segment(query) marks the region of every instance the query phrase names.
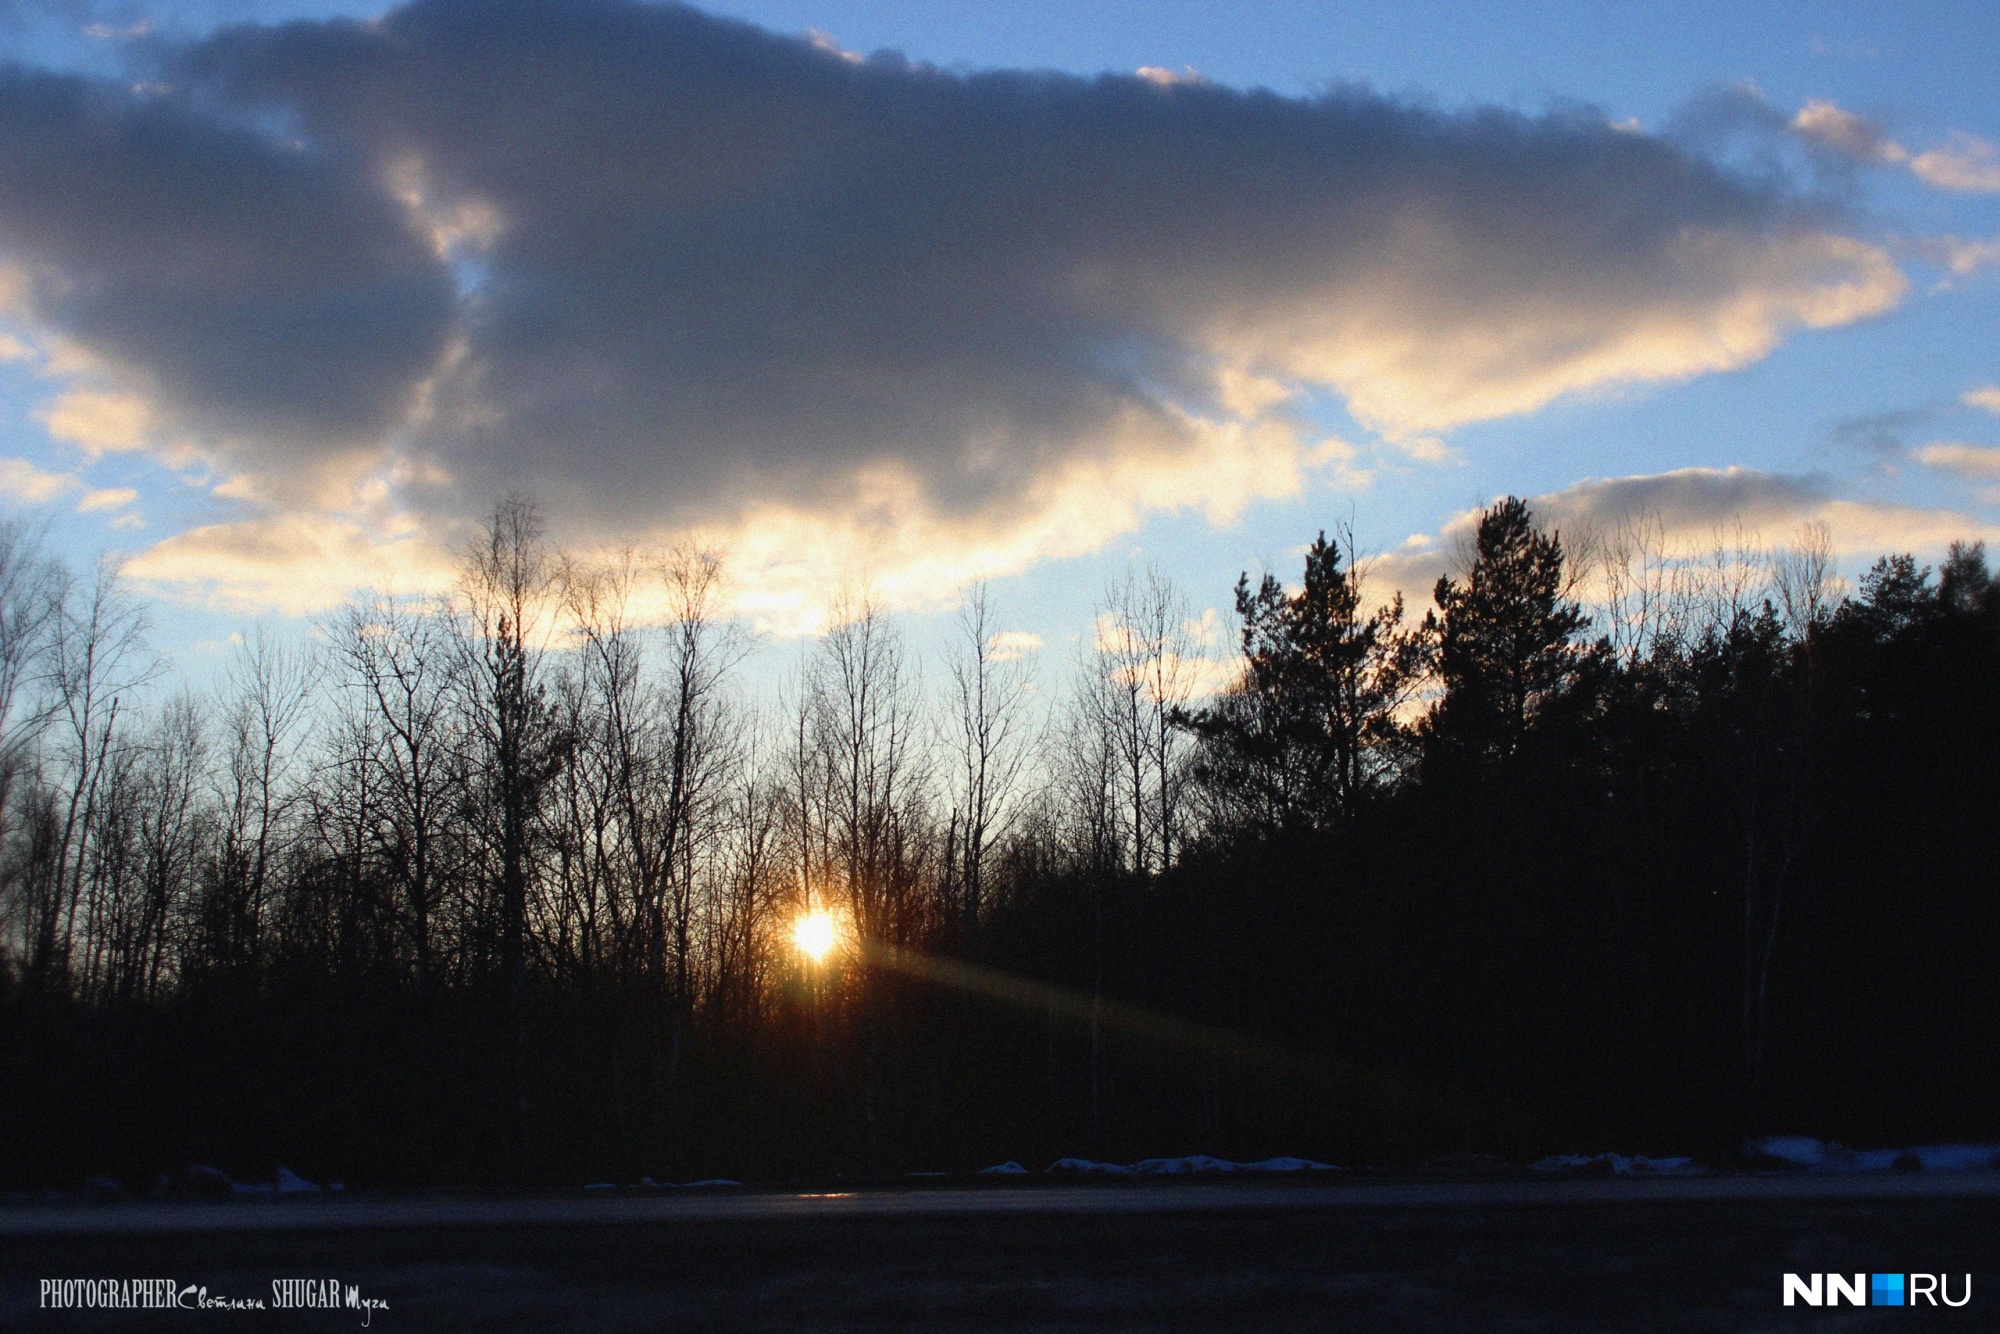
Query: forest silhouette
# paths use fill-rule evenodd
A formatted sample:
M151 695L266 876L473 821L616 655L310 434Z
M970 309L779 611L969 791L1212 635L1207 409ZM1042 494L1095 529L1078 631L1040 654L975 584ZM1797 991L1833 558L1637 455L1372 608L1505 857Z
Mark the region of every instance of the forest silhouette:
M1422 617L1377 592L1349 534L1320 535L1295 583L1245 576L1235 591L1242 670L1206 695L1185 599L1154 570L1115 581L1070 676L1018 654L983 587L966 596L952 655L924 681L892 618L847 601L775 700L754 707L737 682L750 641L726 613L726 567L691 548L587 563L552 548L530 499L498 504L448 596L357 601L294 643L253 635L216 691L178 688L146 645L144 609L109 563L80 573L51 560L18 520L0 540L0 1185L68 1188L95 1173L142 1185L194 1163L388 1186L851 1177L1189 1153L1402 1165L1459 1153L1733 1153L1749 1136L1792 1131L1870 1145L2000 1136L2000 910L1992 822L2000 792L2000 592L1981 546L1956 546L1936 569L1889 554L1846 590L1822 530L1771 553L1736 541L1678 550L1643 516L1601 533L1558 534L1512 497L1488 508ZM837 924L823 959L794 945L806 913Z

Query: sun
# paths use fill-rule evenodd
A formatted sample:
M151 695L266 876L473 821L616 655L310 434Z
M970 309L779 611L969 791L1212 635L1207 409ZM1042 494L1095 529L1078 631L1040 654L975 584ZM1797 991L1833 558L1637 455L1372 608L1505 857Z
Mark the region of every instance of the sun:
M821 962L833 948L837 936L833 917L821 910L804 914L797 919L793 928L793 939L796 947L814 963Z

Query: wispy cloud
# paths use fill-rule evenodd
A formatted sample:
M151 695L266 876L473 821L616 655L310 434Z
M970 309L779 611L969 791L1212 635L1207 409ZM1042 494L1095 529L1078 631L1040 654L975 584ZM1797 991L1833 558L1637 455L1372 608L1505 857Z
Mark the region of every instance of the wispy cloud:
M129 392L76 388L65 391L36 413L51 437L75 445L89 455L146 449L155 414L144 396Z
M1825 100L1807 101L1791 120L1791 129L1806 141L1866 163L1904 167L1925 183L1947 191L1982 193L2000 192L2000 145L1963 131L1953 131L1946 145L1915 153L1889 136L1878 122Z
M77 513L104 515L114 528L133 528L143 526L143 520L128 508L140 499L137 490L130 488L88 488L77 474L48 471L23 458L0 458L0 495L25 504L44 505L80 491L75 507Z
M423 535L413 524L304 514L195 528L166 539L133 558L125 568L128 575L150 591L169 593L226 610L251 612L274 609L298 615L323 610L369 588L401 593L434 593L450 586L455 566L449 550Z
M1000 632L990 637L987 647L990 657L997 662L1014 661L1038 652L1045 646L1042 637L1030 631L1015 630Z
M1964 476L1989 481L2000 480L2000 447L1976 445L1957 441L1942 441L1923 446L1915 452L1914 458L1925 465Z
M45 471L27 460L16 458L0 458L0 494L28 504L46 503L76 488L79 484L74 476Z
M130 488L89 489L79 500L77 507L78 511L84 513L110 512L120 510L135 503L139 497L137 490Z
M152 25L149 20L141 19L130 23L118 24L95 21L85 24L82 30L85 36L97 40L128 41L151 35Z
M1881 456L1896 456L1905 450L1908 434L1935 419L1939 411L1935 405L1898 407L1844 417L1831 423L1826 432L1834 443L1850 448L1862 449Z
M1208 81L1197 71L1187 65L1178 71L1167 67L1143 66L1136 71L1137 77L1161 87L1172 87L1177 85L1206 83Z
M1988 384L1966 392L1960 399L1966 406L1978 408L2000 416L2000 385Z
M1870 119L1844 109L1829 101L1813 100L1807 102L1794 116L1790 126L1799 135L1818 144L1866 161L1889 164L1905 163L1910 160L1909 152L1886 136L1879 125Z
M2000 192L2000 144L1963 132L1955 132L1950 146L1919 153L1910 160L1910 169L1919 178L1939 188L1956 191L1988 193Z
M1958 277L1969 277L1983 269L2000 265L2000 237L1989 240L1967 239L1952 235L1914 238L1907 243L1913 251L1949 270Z

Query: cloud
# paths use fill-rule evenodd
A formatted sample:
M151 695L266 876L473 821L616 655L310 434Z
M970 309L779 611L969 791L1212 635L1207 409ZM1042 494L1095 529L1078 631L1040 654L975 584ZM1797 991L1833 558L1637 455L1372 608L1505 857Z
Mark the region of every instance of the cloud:
M1936 188L1957 192L1987 193L2000 192L2000 146L1964 131L1953 131L1948 146L1915 153L1889 137L1877 122L1824 100L1809 100L1789 123L1793 132L1811 144L1869 164L1906 167L1915 177Z
M1967 477L1990 481L2000 480L2000 447L1975 445L1962 442L1938 442L1922 447L1915 452L1916 459L1925 465Z
M1963 132L1955 132L1949 148L1934 149L1917 155L1909 162L1912 173L1937 188L1955 191L1989 193L2000 192L2000 145Z
M52 437L78 446L88 455L139 450L147 446L153 423L153 410L144 397L128 392L71 388L46 405L36 415Z
M94 21L85 25L82 30L85 36L97 40L127 41L148 36L152 31L152 25L149 20L142 19L123 24L110 24L100 21Z
M1961 402L1968 406L1982 409L2000 416L2000 385L1989 384L1967 392L1961 396Z
M1724 469L1690 468L1657 474L1583 480L1559 491L1535 497L1531 503L1542 522L1575 532L1643 515L1657 520L1669 535L1703 537L1727 527L1760 531L1773 526L1795 526L1830 499L1826 481L1816 477L1732 467Z
M1908 243L1915 252L1948 269L1957 276L1968 277L1987 267L2000 264L2000 238L1988 240L1970 240L1950 235L1936 237L1916 238Z
M16 67L0 69L0 248L20 271L19 313L73 343L112 386L67 393L47 411L51 431L90 448L134 448L156 420L202 440L216 461L242 468L309 468L324 451L378 443L407 417L417 385L438 357L451 315L449 278L403 208L382 188L377 165L332 147L312 146L258 128L248 107L206 110L196 93L136 93L122 86ZM272 457L274 438L287 442L282 463Z
M1310 469L1341 454L1288 414L1299 393L1330 390L1365 427L1433 456L1454 426L1534 411L1559 397L1683 379L1756 361L1794 331L1859 321L1896 305L1906 282L1891 258L1815 203L1588 112L1439 111L1348 88L1309 100L1161 77L947 72L667 7L602 0L421 0L375 19L235 27L186 48L154 40L160 67L145 91L18 69L0 75L0 249L24 266L32 321L90 352L101 369L71 392L137 398L145 416L106 415L106 398L58 399L47 420L80 443L172 439L200 453L272 524L347 523L338 491L393 473L400 509L438 532L518 485L544 496L566 540L616 542L696 528L738 538L744 595L791 616L841 561L859 562L915 600L949 596L927 583L1092 549L1159 508L1233 514L1246 499L1295 492ZM771 533L819 546L780 550Z
M1835 494L1827 478L1735 468L1688 468L1660 474L1587 480L1533 499L1532 505L1543 520L1577 533L1605 529L1625 519L1644 516L1658 521L1667 540L1695 546L1712 545L1723 535L1777 546L1790 541L1804 524L1826 524L1837 554L1866 557L1890 551L1938 551L1957 539L1989 540L2000 532L1995 526L1959 511L1844 499Z
M75 488L79 484L75 476L46 472L23 458L0 458L0 494L31 505L45 503Z
M1811 100L1804 105L1791 121L1791 128L1803 138L1865 161L1895 164L1909 161L1908 151L1887 137L1876 123L1862 116L1845 110L1830 101Z
M853 491L832 505L770 504L754 507L735 519L696 527L696 541L728 555L735 609L764 629L785 633L815 633L825 625L831 595L859 580L880 606L921 611L942 610L967 583L1017 572L1038 560L1086 555L1111 536L1136 531L1148 514L1192 508L1215 524L1231 522L1252 502L1297 494L1316 450L1303 447L1294 431L1280 423L1224 424L1190 421L1191 448L1162 458L1141 433L1107 459L1085 455L1048 469L1016 503L969 514L941 515L929 504L921 477L890 465L859 477ZM1357 489L1366 478L1343 473ZM1338 467L1337 454L1321 464Z
M1895 408L1844 417L1833 422L1827 429L1828 436L1835 443L1846 447L1861 449L1889 458L1903 453L1908 432L1935 419L1939 409L1928 406Z
M351 517L303 514L200 527L175 535L135 556L124 571L147 591L173 593L221 609L252 612L273 609L300 615L334 606L365 589L421 594L449 588L455 566L448 550L406 520L371 523Z
M0 458L0 494L19 502L35 505L45 504L83 488L82 480L76 474L48 472L23 458ZM130 488L84 489L75 506L78 513L97 513L111 515L113 527L136 527L143 523L135 513L117 514L138 500L138 492Z
M1669 549L1695 555L1715 548L1782 547L1809 524L1825 524L1837 556L1866 558L1891 552L1937 553L1959 539L2000 544L2000 527L1960 511L1851 500L1836 496L1826 478L1734 467L1682 469L1663 473L1585 480L1529 500L1538 521L1565 534L1572 544L1639 518L1654 524ZM1437 535L1416 535L1397 550L1375 558L1370 571L1378 595L1400 592L1412 606L1427 606L1438 576L1460 570L1468 554L1480 511L1468 509L1446 522Z
M81 513L92 513L116 511L132 504L139 498L137 490L130 488L89 489L79 500L77 510Z
M996 662L1014 661L1040 651L1044 646L1043 638L1033 632L1016 630L1000 632L990 637L987 645L990 659Z

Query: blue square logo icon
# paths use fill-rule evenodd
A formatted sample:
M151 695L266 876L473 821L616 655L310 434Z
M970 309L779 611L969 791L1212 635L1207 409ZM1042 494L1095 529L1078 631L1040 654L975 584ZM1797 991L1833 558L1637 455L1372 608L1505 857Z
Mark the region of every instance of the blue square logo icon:
M1901 1306L1905 1304L1904 1289L1904 1276L1900 1274L1872 1274L1870 1282L1870 1304L1874 1306Z

